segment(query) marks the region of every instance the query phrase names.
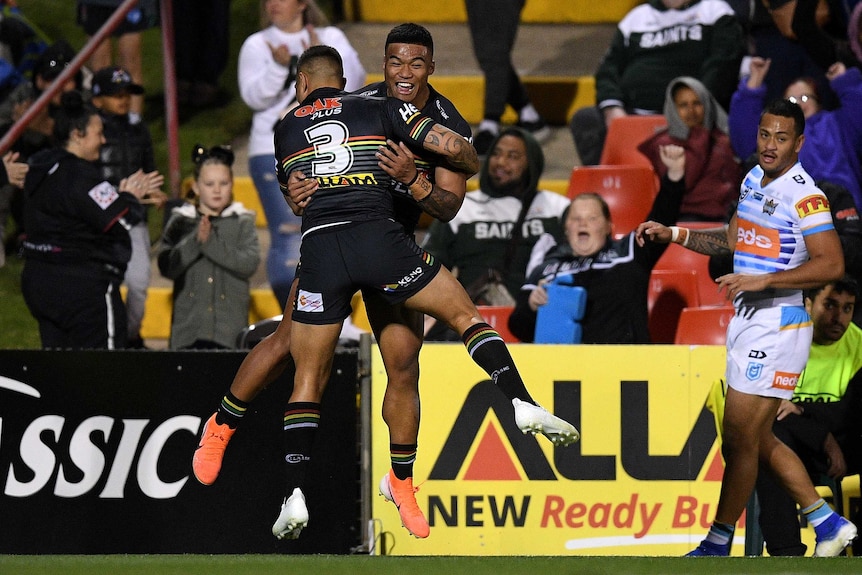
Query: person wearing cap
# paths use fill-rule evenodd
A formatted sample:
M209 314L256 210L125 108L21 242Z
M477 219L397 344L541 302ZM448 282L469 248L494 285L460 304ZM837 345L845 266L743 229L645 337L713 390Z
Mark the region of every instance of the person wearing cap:
M135 83L127 70L118 66L108 66L97 71L91 80L92 102L97 109L102 120L105 141L100 150L98 165L103 178L116 187L122 179L140 169L148 173L156 170L151 135L146 125L130 113L132 95L140 95L144 93L143 87ZM127 288L126 305L129 348L143 348L143 342L139 332L144 313L147 291L150 281L150 236L145 213L144 219L133 226L129 232L132 243L131 257L124 276L124 282ZM166 199L164 192L154 192L144 202L149 202L161 207Z
M142 82L143 76L143 32L159 25L160 21L159 0L139 0L133 8L127 12L125 18L113 29L109 38L105 38L95 49L90 58L89 65L92 70L99 70L112 64L122 65L138 83ZM90 38L96 35L122 4L124 0L76 0L76 22ZM141 96L136 94L132 97L131 112L138 117L142 115L144 103Z
M76 55L74 50L65 40L58 40L44 50L37 60L33 72L33 84L38 94L44 92L69 65ZM75 75L69 78L51 100L52 105L59 106L62 94L79 88L82 80L80 69Z

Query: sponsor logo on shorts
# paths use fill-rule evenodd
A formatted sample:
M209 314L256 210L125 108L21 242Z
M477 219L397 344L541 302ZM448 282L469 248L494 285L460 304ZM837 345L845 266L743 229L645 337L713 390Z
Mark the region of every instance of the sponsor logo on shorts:
M763 359L767 357L766 353L760 350L750 350L748 356L749 358L754 359Z
M828 202L824 195L811 195L804 198L795 204L795 207L800 218L802 218L816 213L829 212L830 210Z
M795 389L799 378L799 373L792 373L776 371L773 380L772 387L791 391Z
M407 286L415 281L425 273L422 267L417 267L410 273L399 280L394 284L387 284L383 286L384 291L389 292L393 292L400 288L406 287Z
M300 289L296 301L296 307L297 311L306 312L324 312L324 307L322 294L318 293L310 292Z
M746 370L746 376L748 380L753 381L757 380L761 375L764 365L761 363L754 362L750 362Z
M310 460L308 456L301 454L287 454L285 457L285 461L289 464L296 464Z

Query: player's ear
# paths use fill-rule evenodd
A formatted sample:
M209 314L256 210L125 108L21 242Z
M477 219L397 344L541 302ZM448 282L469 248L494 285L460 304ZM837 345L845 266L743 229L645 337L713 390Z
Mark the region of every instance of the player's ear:
M346 78L342 77L341 76L340 89L344 90L344 89L346 85Z
M428 70L428 74L429 76L433 74L435 70L435 62L436 61L432 60L429 65Z
M305 98L308 84L308 77L306 73L298 70L295 83L295 89L298 102L302 102Z

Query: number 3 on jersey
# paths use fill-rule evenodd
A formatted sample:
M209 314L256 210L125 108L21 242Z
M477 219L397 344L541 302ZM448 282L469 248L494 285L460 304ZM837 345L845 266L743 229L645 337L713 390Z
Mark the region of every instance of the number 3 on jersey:
M343 123L336 121L327 121L308 128L304 131L307 140L314 148L315 157L312 161L312 177L331 176L347 173L353 165L354 159L353 152L347 145L349 134L347 127Z

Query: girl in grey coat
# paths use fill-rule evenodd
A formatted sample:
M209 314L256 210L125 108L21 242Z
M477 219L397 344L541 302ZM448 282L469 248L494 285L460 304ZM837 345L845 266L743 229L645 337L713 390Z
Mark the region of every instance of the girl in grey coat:
M234 348L238 333L248 325L249 295L249 280L260 263L259 245L255 226L255 213L232 199L233 178L232 165L235 156L228 147L215 147L208 150L197 145L193 153L194 166L193 201L173 209L165 229L158 261L161 274L174 281L172 322L170 344L171 349L211 349Z

